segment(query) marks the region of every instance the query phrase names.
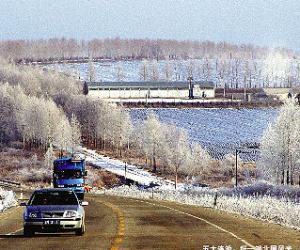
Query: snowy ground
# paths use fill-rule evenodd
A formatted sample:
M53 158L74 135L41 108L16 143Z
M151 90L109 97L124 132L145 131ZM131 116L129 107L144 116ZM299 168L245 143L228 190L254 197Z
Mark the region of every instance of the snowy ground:
M17 205L17 200L13 191L7 191L1 188L0 189L0 212L2 212L6 209L13 206Z
M145 186L149 186L152 184L156 184L161 186L165 189L174 189L174 184L171 182L158 177L146 171L140 167L128 164L126 167L126 174L125 171L125 163L119 160L113 159L96 153L95 150L90 150L82 147L81 151L86 155L86 161L95 167L101 168L106 170L119 176L122 176L139 184Z
M125 172L125 163L119 160L113 159L99 154L94 151L96 150L85 149L87 148L81 148L81 152L85 155L86 162L97 168L101 168L107 171L115 174L119 176L125 177L130 180L145 188L153 187L157 190L175 190L175 183L172 181L164 179L150 173L142 168L141 167L129 164L126 167L126 175ZM191 188L191 187L195 190L199 189L203 190L203 188L196 187L192 187L192 185L183 183L177 183L177 190L183 191Z

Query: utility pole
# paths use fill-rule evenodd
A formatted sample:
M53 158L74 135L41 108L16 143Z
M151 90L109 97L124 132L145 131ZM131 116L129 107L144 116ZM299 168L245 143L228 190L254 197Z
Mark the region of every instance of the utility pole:
M251 153L245 149L250 149L255 150L259 148L259 145L255 143L256 144L244 147L244 151L243 149L240 149L236 148L235 151L235 187L239 186L238 185L238 154L241 153L249 153L247 154Z

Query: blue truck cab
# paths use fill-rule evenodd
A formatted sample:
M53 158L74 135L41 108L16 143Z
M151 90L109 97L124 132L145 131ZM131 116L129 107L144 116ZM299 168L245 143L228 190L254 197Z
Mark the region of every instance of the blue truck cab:
M53 184L54 188L69 188L73 190L77 195L78 199L83 200L84 196L85 187L85 176L87 175L87 171L85 169L85 159L79 155L75 155L73 156L67 156L54 160L53 177Z

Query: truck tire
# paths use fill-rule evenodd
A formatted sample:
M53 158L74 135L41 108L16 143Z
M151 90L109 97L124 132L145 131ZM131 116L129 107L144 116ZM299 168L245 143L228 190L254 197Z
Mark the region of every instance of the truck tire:
M29 227L28 226L24 226L23 231L24 236L26 237L30 237L34 236L35 232Z

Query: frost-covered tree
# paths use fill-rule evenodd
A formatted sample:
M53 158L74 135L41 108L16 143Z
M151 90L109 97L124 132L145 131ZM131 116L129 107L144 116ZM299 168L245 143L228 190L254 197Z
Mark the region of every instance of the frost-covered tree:
M203 77L206 82L210 81L211 79L212 70L211 61L206 57L204 60L203 65L202 63L202 67Z
M22 140L24 145L30 149L33 147L45 150L48 148L49 144L53 142L55 138L55 132L57 129L57 122L65 118L63 111L59 109L52 99L47 94L47 97L38 97L34 95L30 96L25 94L25 90L19 85L11 85L7 83L0 85L0 101L2 105L0 107L2 117L0 123L1 132L0 134L2 142L8 143L13 141Z
M240 87L240 74L241 64L241 60L238 58L234 58L236 59L231 60L231 87L236 89Z
M150 113L147 118L144 122L142 128L143 132L141 136L143 141L143 151L147 158L149 158L152 164L153 170L155 173L157 170L157 160L162 156L164 139L165 135L164 133L166 132L163 127L163 126L157 117L154 113Z
M11 141L17 140L19 136L19 132L16 125L17 125L16 110L17 106L16 105L16 98L20 98L20 101L23 100L24 94L20 87L12 87L7 83L5 84L1 84L0 87L0 145L3 144L7 144Z
M173 72L173 70L172 65L171 65L169 60L166 60L164 65L165 81L168 81L172 80Z
M226 88L226 80L228 72L228 64L226 59L222 58L220 58L217 62L216 73L216 77L218 81L220 87Z
M57 126L54 133L54 145L63 152L62 151L66 150L68 151L72 145L72 130L70 125L66 117L61 117L61 118L58 122Z
M51 142L49 146L49 147L45 154L44 155L44 164L46 168L50 170L52 167L53 162L55 159L56 158L52 144Z
M295 101L288 100L281 109L277 118L274 123L269 125L264 134L261 141L261 157L259 165L261 171L265 177L277 184L295 184L297 181L300 185L300 161L299 163L300 155L300 107L293 102Z
M193 142L190 147L190 151L188 155L189 156L187 161L184 167L183 168L184 173L188 176L193 177L197 176L201 179L205 179L205 176L209 173L210 169L209 170L210 166L212 160L211 157L207 151L198 143Z
M119 61L116 65L115 72L117 81L121 82L122 81L125 79L125 76L123 68L123 64L120 62Z
M111 114L110 129L111 133L109 137L110 142L119 150L120 155L122 155L122 149L129 146L132 129L132 126L129 114L122 109L118 108L119 107L114 107L114 108L110 110Z
M148 77L149 73L149 62L147 60L143 60L141 64L139 73L140 79L141 80L146 81Z
M167 129L165 130L166 132L164 144L164 160L175 176L175 189L177 188L178 178L178 174L181 168L185 165L188 160L189 145L187 132L183 129L177 127L173 125L168 125Z
M77 119L75 115L73 114L72 113L70 122L71 130L71 144L72 152L80 145L81 141L81 133L80 124Z
M47 148L47 144L52 143L55 138L56 134L57 126L58 121L65 118L62 110L58 108L56 104L50 99L40 98L33 96L25 96L21 103L18 104L18 108L16 111L17 122L17 126L23 138L23 141L30 147L38 147Z
M150 80L153 81L158 81L160 77L159 74L158 64L156 60L153 60L151 63L150 74Z
M96 70L95 65L92 58L89 58L88 67L88 74L89 80L90 82L94 82L96 79Z
M181 60L179 60L174 63L174 68L175 80L177 81L181 79L182 77L181 72L182 74L182 64Z
M279 87L289 87L291 86L287 86L288 78L290 70L291 63L289 58L282 54L277 52L272 52L268 54L263 63L263 74L266 82L266 86Z
M18 85L22 87L26 95L33 95L39 97L43 96L46 92L49 97L56 98L60 96L65 93L72 94L77 94L81 93L82 86L78 81L71 77L61 73L55 71L49 70L43 70L37 67L25 66L18 66L4 62L0 60L0 82L4 83L6 82L13 86L17 86Z
M193 60L188 60L186 63L186 76L188 77L192 77L194 76L195 68L195 61Z

